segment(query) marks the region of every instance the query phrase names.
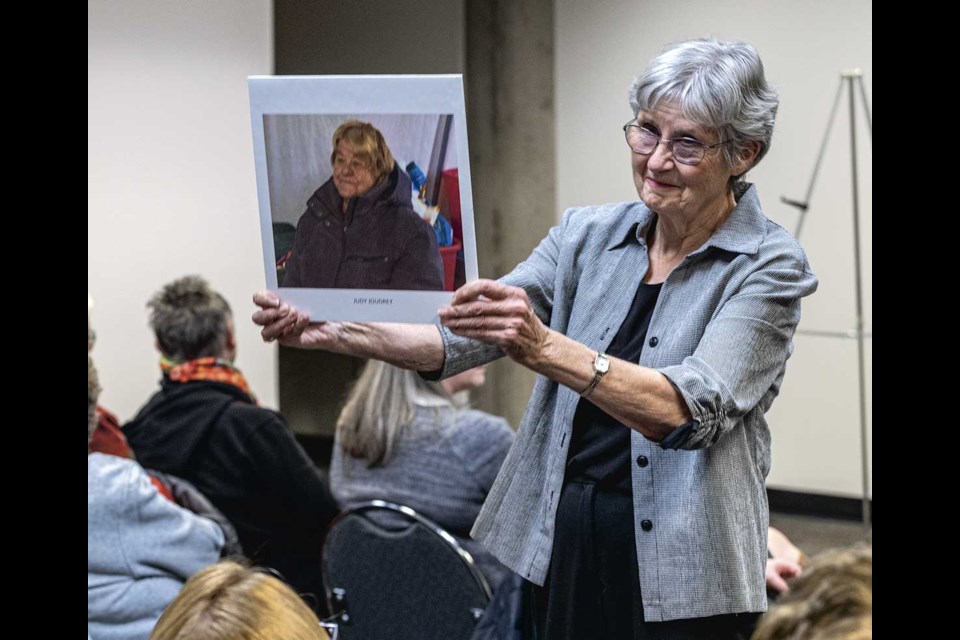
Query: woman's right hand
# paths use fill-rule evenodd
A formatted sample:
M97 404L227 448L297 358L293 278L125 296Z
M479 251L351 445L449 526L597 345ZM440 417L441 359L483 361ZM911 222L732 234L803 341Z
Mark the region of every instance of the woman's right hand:
M312 349L326 349L336 340L334 334L336 323L319 322L311 323L308 315L297 311L294 307L281 302L275 293L266 290L256 292L253 297L253 301L260 309L255 312L252 317L254 323L262 327L261 336L266 343L276 341L285 346Z

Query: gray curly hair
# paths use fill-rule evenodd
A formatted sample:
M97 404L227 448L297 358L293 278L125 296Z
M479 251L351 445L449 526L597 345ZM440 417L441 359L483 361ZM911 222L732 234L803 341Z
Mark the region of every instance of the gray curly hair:
M684 118L717 130L722 140L731 140L731 144L721 146L725 162L732 167L746 154L755 142L760 142L760 150L749 169L753 167L764 157L770 146L779 99L776 91L765 79L763 64L755 47L743 42L723 42L712 39L696 39L668 45L633 82L629 94L629 101L635 117L641 110L653 111L663 102L676 102ZM742 174L731 179L731 186L742 179Z
M212 356L220 356L226 348L228 324L233 316L228 302L200 276L189 275L169 283L153 296L147 305L150 310L150 325L165 356L177 362Z

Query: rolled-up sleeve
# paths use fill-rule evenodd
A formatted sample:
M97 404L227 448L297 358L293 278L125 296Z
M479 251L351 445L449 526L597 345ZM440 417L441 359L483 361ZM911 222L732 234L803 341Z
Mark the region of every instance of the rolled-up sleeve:
M426 380L433 381L441 380L478 366L487 364L503 356L503 352L497 347L479 340L457 336L444 326L438 324L444 350L444 364L442 369L433 371L418 371L419 375Z
M683 442L675 445L683 449L704 448L715 443L750 411L757 407L761 400L782 375L792 349L792 338L800 318L800 300L817 289L817 279L803 260L798 261L795 256L784 255L757 269L746 278L740 288L714 314L693 354L685 358L680 364L658 368L678 390L692 415L693 425Z

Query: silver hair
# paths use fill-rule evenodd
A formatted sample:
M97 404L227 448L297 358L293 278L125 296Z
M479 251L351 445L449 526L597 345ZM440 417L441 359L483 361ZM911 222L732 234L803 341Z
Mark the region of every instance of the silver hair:
M425 381L416 372L399 368L381 361L370 360L365 366L359 378L351 390L336 425L336 436L338 444L349 456L365 460L368 467L382 465L390 459L398 435L414 418L414 398L418 393L436 397L447 401L453 406L452 400L439 384Z
M206 357L218 357L222 355L227 345L228 324L231 319L231 310L227 301L200 276L185 276L166 285L152 297L147 306L150 310L150 325L165 356L176 361L183 361Z
M766 81L762 62L758 53L752 45L742 42L722 42L712 39L696 39L668 45L632 84L628 100L635 116L641 111L653 111L664 102L677 102L684 118L716 130L722 140L732 140L731 144L721 145L724 160L731 168L744 156L755 142L760 142L760 150L749 169L759 163L770 147L779 99L776 90ZM732 178L730 186L743 178L739 175Z
M97 371L94 365L92 358L88 355L88 449L98 422L98 418L96 410L101 389L99 383Z

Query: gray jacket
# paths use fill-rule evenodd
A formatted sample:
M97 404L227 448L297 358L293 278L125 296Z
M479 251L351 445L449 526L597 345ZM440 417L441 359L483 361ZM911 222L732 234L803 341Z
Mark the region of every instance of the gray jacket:
M188 578L201 569L218 561L224 541L223 531L215 522L180 507L161 495L140 465L131 460L99 453L88 454L88 634L96 640L146 640L166 606L175 598Z
M764 571L768 510L764 482L770 466L770 435L764 415L779 391L800 313L800 299L816 290L817 281L799 244L784 229L764 217L753 185L744 185L734 211L709 240L674 269L664 283L648 329L650 347L644 349L639 364L659 370L678 388L695 421L695 428L676 450L667 450L632 431L631 457L646 456L647 466L632 465L635 536L645 619L657 621L766 610ZM525 289L539 318L553 329L600 352L606 349L626 316L635 291L649 265L644 233L654 215L641 201L570 209L527 260L500 281ZM515 441L471 533L506 565L530 580L542 585L550 563L556 514L578 393L539 375ZM441 327L446 357L441 378L503 356L497 347L456 336ZM653 525L646 532L640 523L646 519Z

